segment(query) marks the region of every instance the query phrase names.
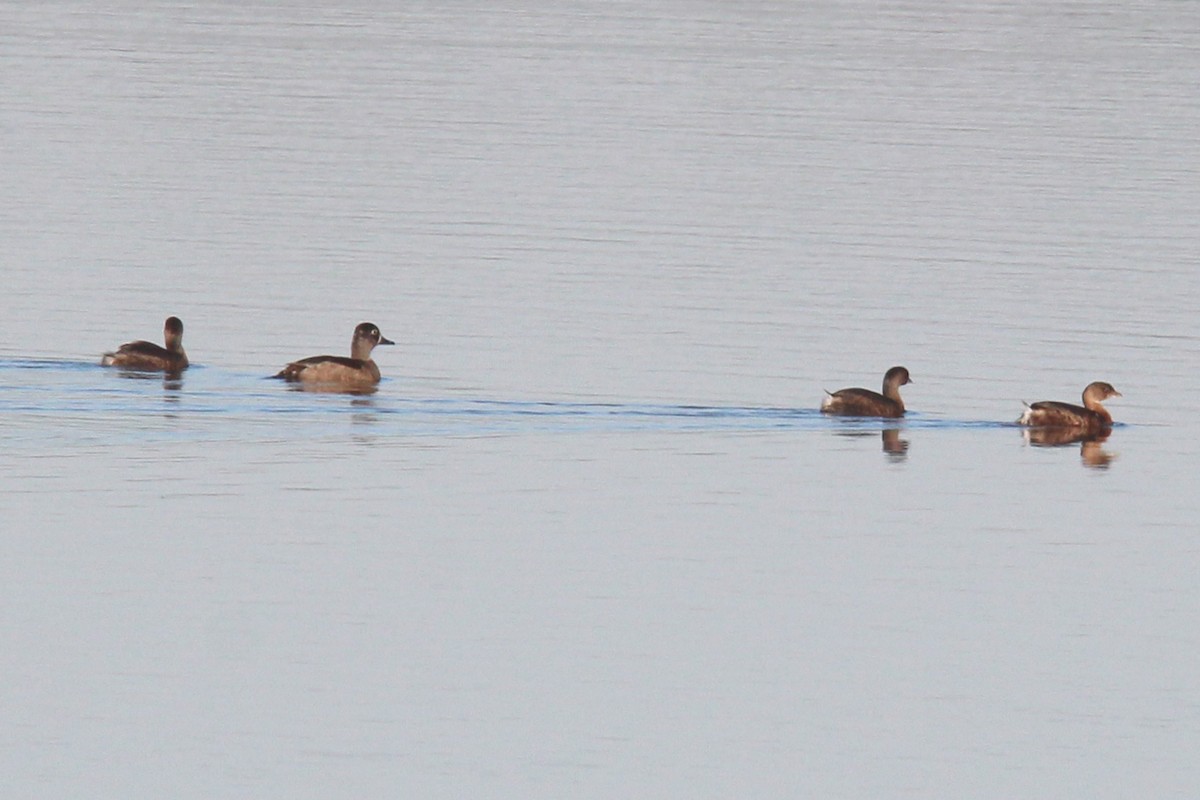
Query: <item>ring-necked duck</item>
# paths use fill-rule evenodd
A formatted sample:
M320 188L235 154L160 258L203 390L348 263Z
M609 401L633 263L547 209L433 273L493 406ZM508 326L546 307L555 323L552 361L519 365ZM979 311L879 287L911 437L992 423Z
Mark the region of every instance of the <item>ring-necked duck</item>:
M141 340L123 344L114 352L104 354L100 363L104 366L115 366L133 370L179 372L187 368L189 364L187 356L182 346L183 324L179 318L172 316L165 319L164 330L165 348L151 342Z
M1029 404L1017 423L1033 427L1059 427L1092 430L1102 430L1111 428L1113 421L1111 415L1100 402L1104 399L1122 396L1111 384L1104 382L1092 382L1084 389L1082 395L1083 406L1054 401L1045 401Z
M375 345L393 345L394 342L383 337L378 327L372 323L364 322L355 327L351 347L350 358L328 355L315 356L289 363L273 377L306 384L322 384L349 389L372 387L380 381L381 375L376 363L370 357Z
M863 388L849 388L830 393L823 400L820 409L823 413L854 416L897 418L905 415L905 407L898 388L911 382L908 370L901 366L895 366L888 370L883 379L882 394Z

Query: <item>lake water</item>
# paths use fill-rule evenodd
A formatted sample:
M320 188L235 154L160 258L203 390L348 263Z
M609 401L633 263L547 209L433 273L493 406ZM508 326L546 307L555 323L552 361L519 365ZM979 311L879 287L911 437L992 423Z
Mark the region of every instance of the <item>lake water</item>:
M11 797L1195 797L1200 788L1199 402L1200 196L1200 5L1172 3L557 3L515 10L476 4L0 3L0 242L0 586L0 773ZM376 352L385 380L372 396L304 393L265 378L291 358L347 351L353 325L366 319L399 344ZM1012 424L1025 400L1072 400L1093 379L1114 383L1116 428L1105 443L1038 446ZM99 354L130 338L158 339L167 314L183 318L192 366L178 382L101 369ZM893 363L912 370L903 423L827 419L816 412L824 389L877 384Z

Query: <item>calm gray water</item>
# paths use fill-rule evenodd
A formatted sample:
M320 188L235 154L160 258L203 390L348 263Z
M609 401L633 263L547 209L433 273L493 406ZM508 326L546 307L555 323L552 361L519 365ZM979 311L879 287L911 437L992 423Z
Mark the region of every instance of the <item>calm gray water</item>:
M481 4L0 3L0 232L4 285L0 295L0 774L11 797L1195 797L1200 788L1200 500L1197 496L1200 251L1200 5L1177 3L558 3L516 11ZM366 398L296 392L265 377L296 356L348 352L350 331L368 319L401 345L376 352L386 380ZM1012 424L1025 400L1075 400L1090 380L1113 382L1118 426L1106 443L1035 446ZM165 315L182 316L193 366L178 383L99 368L100 353L132 338L158 339ZM910 367L909 417L897 426L822 418L822 389L873 386L893 363Z

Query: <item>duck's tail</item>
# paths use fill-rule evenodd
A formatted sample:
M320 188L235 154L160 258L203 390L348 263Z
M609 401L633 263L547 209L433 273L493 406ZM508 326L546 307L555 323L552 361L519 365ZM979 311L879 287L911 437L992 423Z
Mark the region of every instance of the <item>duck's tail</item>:
M1023 400L1022 403L1025 408L1020 418L1015 423L1028 426L1033 424L1033 410L1030 404Z

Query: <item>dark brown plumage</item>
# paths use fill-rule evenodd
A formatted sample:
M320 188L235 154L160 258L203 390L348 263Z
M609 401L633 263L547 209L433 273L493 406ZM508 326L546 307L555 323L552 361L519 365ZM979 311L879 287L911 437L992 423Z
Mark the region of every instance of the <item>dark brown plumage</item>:
M895 366L888 370L883 379L882 394L863 388L849 388L830 393L822 402L820 410L824 413L840 415L897 418L905 415L905 407L899 391L900 386L911 383L909 372L905 367Z
M1029 404L1017 423L1032 427L1059 427L1093 431L1111 428L1113 421L1111 415L1102 405L1101 401L1122 395L1110 384L1105 382L1093 382L1086 387L1082 394L1083 406L1054 401L1045 401Z
M188 367L189 363L187 356L182 346L183 324L177 317L171 316L166 319L164 325L164 334L165 348L154 343L142 340L122 344L115 352L105 353L100 364L106 366L115 366L131 370L176 372L180 372Z

